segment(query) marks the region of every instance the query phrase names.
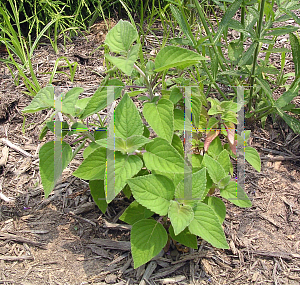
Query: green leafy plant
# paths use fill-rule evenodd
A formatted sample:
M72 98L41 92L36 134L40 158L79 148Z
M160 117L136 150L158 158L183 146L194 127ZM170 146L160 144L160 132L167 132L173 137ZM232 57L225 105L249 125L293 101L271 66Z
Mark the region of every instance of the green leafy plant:
M269 1L265 0L255 1L235 0L226 8L222 19L218 24L217 28L213 28L202 7L197 0L192 1L206 35L202 36L202 28L196 29L196 33L192 33L191 20L187 17L181 2L177 0L172 2L171 9L173 15L180 27L183 37L176 43L190 46L200 54L210 58L210 63L202 62L202 66L195 66L195 70L191 72L191 77L209 87L206 94L214 87L224 99L228 98L235 99L237 95L236 86L245 85L249 87L245 92L246 113L245 117L250 122L261 120L263 124L269 114L277 114L284 119L294 132L299 133L300 121L286 112L295 112L295 105L290 102L298 95L300 86L299 81L298 61L299 39L292 33L297 31L299 27L287 25L280 27L273 27L277 24L292 18L299 25L300 19L293 11L299 9L299 1ZM286 52L292 52L296 73L284 74L285 56ZM273 48L278 36L289 35L292 50L285 48ZM279 71L269 60L271 53L281 53L281 67ZM229 42L227 37L230 28L240 33L240 38ZM277 101L273 99L273 94L279 87L285 87L286 90ZM220 89L220 84L232 86L233 94L226 94ZM240 21L233 19L234 14L241 8L241 16ZM289 76L294 76L294 81L288 85L284 83ZM250 45L245 49L244 45L246 41L251 41ZM267 53L264 59L258 55L263 52ZM263 49L263 45L268 45L267 49Z
M240 141L244 145L249 136L249 132L244 132L245 138L236 136L234 130L237 119L236 111L241 107L232 101L207 100L205 96L197 86L190 86L190 82L177 72L173 73L172 80L177 83L171 87L165 77L171 70L184 70L208 59L193 51L175 46L166 46L160 50L154 60L148 58L145 66L139 66L139 61L141 48L136 29L129 22L120 20L116 26L108 32L105 42L113 54L105 54L106 60L114 65L113 69L119 69L127 76L131 85L126 85L118 79L109 79L109 74L104 80L93 96L79 99L79 95L85 90L77 87L71 89L64 95L55 97L54 86L47 86L40 91L22 113L31 113L50 108L55 110L42 131L41 139L48 130L56 133L56 140L45 143L39 151L41 178L46 197L50 194L63 170L88 140L89 145L83 152L83 162L72 174L89 182L92 196L101 211L105 212L108 204L122 191L128 197L133 196L134 200L119 219L132 225L131 236L131 248L135 268L149 261L163 249L168 247L167 242L172 239L188 247L197 248L197 235L218 248L228 248L222 225L226 212L226 207L221 197L241 207L251 207L251 202L240 185L231 179L233 172L232 159L236 158L234 146ZM105 121L99 116L98 122L86 124L84 120L104 109L111 109L111 105L116 99L120 100L113 113L109 114ZM247 146L246 159L256 169L260 172L260 157L254 149ZM143 110L139 111L129 94L138 97L143 103ZM74 149L62 139L67 135L75 136ZM62 114L70 123L52 120L57 113ZM224 143L221 135L227 137L228 144ZM136 88L129 93L124 90ZM92 125L95 131L89 131ZM150 130L153 136L150 140ZM160 84L166 88L161 89Z

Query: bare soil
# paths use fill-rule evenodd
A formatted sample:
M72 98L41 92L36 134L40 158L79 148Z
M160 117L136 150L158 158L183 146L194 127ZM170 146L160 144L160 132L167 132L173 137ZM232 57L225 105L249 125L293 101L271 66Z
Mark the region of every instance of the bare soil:
M220 250L199 239L199 249L194 251L174 246L160 257L134 271L129 248L130 233L126 226L119 224L118 218L124 209L131 202L125 197L111 203L106 214L102 214L93 202L86 182L71 176L72 172L83 158L79 155L64 172L62 179L48 199L44 200L38 169L38 151L42 144L51 139L50 133L40 142L39 135L43 122L49 115L47 110L25 116L25 122L21 110L30 103L32 98L22 93L25 89L22 83L16 87L12 76L6 66L0 62L0 138L5 139L0 142L0 161L4 161L0 166L0 202L0 284L38 285L45 284L197 284L300 284L300 146L300 137L292 132L282 120L275 121L268 120L264 129L258 124L245 127L252 130L251 145L259 151L262 158L262 170L259 174L247 165L245 173L246 190L254 205L248 209L241 209L228 203L224 227L230 250ZM55 54L50 45L41 45L36 51L32 60L38 71L38 79L44 87L48 82L51 75L43 73L52 71L56 59L60 56L66 56L69 60L78 62L78 69L73 83L63 74L57 74L53 84L67 88L80 85L86 89L84 95L91 95L104 76L103 57L103 48L95 49L102 44L106 30L99 26L89 36L76 38L73 43L64 47L60 45L59 54ZM146 269L155 269L146 280L141 280ZM7 145L7 140L20 148L18 151ZM154 47L149 40L147 48L151 51ZM21 153L20 149L28 153Z

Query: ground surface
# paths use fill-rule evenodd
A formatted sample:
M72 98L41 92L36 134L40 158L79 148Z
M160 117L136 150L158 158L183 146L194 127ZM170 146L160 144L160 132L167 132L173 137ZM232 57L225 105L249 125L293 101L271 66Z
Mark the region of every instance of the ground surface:
M0 152L8 160L0 166L0 191L3 195L0 200L0 284L154 284L226 284L300 284L300 174L299 170L300 137L296 135L281 121L274 123L270 120L263 129L258 125L249 127L252 131L251 145L259 151L262 157L262 172L258 173L248 166L245 173L246 190L253 202L253 207L246 209L240 209L231 204L227 204L227 213L224 227L230 250L215 249L199 239L199 251L189 252L173 247L170 251L144 267L133 270L128 240L130 239L128 228L118 225L118 218L130 201L125 198L109 204L108 213L104 215L93 204L87 183L70 175L80 160L80 155L64 172L62 179L49 199L44 201L38 171L38 148L52 137L48 135L42 141L38 140L42 122L49 116L48 111L27 115L24 125L21 110L30 103L31 98L23 95L24 85L15 86L11 75L6 67L0 64L0 138L6 139L31 155L18 151L7 145L7 141L0 141ZM90 53L104 41L101 33L105 34L103 27L95 27L96 31L87 37L88 43L81 37L65 48L60 46L58 55L54 54L50 45L39 46L33 58L34 66L38 66L41 85L46 86L50 76L41 73L51 71L57 58L62 55L80 64L73 83L64 75L57 75L53 84L59 86L83 86L86 90L85 95L89 95L102 80L103 64L103 49ZM141 282L145 269L155 268L149 279ZM148 42L149 52L154 47ZM299 157L290 160L291 155Z

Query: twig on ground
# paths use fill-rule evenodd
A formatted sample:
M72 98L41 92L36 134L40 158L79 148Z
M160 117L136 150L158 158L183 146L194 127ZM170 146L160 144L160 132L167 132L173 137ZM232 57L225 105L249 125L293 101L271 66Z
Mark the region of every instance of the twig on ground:
M3 138L1 138L0 141L1 142L4 144L5 144L9 147L17 151L25 156L32 157L34 156L32 155L26 151L25 151L18 146L12 143L7 139Z

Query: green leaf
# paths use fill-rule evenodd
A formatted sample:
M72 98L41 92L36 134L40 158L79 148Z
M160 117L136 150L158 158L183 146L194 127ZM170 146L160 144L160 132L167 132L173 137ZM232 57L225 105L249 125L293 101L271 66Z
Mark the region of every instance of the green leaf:
M192 174L191 178L192 182L192 189L186 189L185 180L186 179L182 179L178 185L177 185L175 193L175 197L179 202L184 204L193 206L204 199L208 193L207 184L206 170L207 169L203 168L202 169ZM188 176L184 178L188 179Z
M286 26L282 27L269 29L272 30L265 35L268 36L277 36L286 35L286 34L294 32L298 30L300 28L293 26Z
M46 86L38 92L29 105L22 110L23 113L34 113L44 109L46 109L50 107L54 108L54 87L52 86Z
M199 236L208 242L213 246L219 248L228 249L229 247L226 240L224 232L218 217L215 213L213 209L212 209L207 205L201 202L199 202L196 207L194 211L194 218L189 225L189 229L191 233Z
M187 228L177 235L175 235L172 225L170 225L169 229L169 233L171 237L171 238L185 246L196 249L198 248L197 243L197 236L193 234L191 234L189 230Z
M208 174L209 172L210 177L215 184L218 184L219 180L220 181L227 176L224 169L219 162L212 158L206 154L205 153L203 160L204 164L207 168Z
M210 197L206 197L205 201L204 199L204 203L205 203L215 212L218 217L221 224L222 224L225 219L226 213L226 207L224 203L220 198L212 196L208 196Z
M192 207L188 205L180 205L177 201L171 200L168 212L168 217L170 218L174 231L175 235L177 235L183 231L190 223L193 219L194 217L194 213Z
M100 148L100 145L96 144L95 142L91 142L85 149L83 152L83 158L85 159L93 152L97 149Z
M140 204L135 200L129 205L119 219L122 221L127 223L128 224L132 225L140 220L149 218L150 217L155 213L151 211L146 208Z
M121 92L123 88L124 84L119 80L117 79L113 79L108 81L107 86L100 86L94 94L90 99L81 115L81 119L84 119L89 116L103 109L107 106L107 96L111 96L115 97L111 101L118 99L121 95Z
M171 11L176 20L180 27L182 32L184 33L188 40L190 46L193 46L195 41L194 37L192 33L191 28L186 19L183 13L176 8L175 6L171 5L170 4Z
M280 116L289 126L295 133L300 134L300 124L299 120L298 120L282 111L280 108L276 108L277 112Z
M234 181L230 181L228 185L222 190L220 190L220 194L221 196L237 206L244 208L250 207L253 205L244 191L241 186Z
M116 197L126 184L128 179L132 177L138 173L143 166L143 162L142 162L141 158L135 155L126 155L119 152L115 152L115 160L114 162L115 166L115 170L114 177L115 175L114 193L114 197ZM109 199L107 197L107 202L110 202L112 200L110 196Z
M211 143L210 143L207 153L211 156L216 159L219 154L223 151L223 147L220 139L218 135L216 138L215 137Z
M231 163L228 151L224 149L219 155L218 154L217 160L221 165L224 169L226 173L231 173L231 175L233 174L233 170L232 163Z
M159 253L167 243L168 237L167 233L162 224L159 223L154 220L150 219L144 219L137 222L132 226L131 235L131 250L134 263L134 269L144 264L149 261Z
M166 46L160 50L155 59L155 71L158 72L170 69L171 68L181 66L183 65L188 66L193 65L197 63L202 60L208 60L208 59L204 57L193 51L178 47L174 46Z
M197 129L199 126L201 113L202 107L202 103L200 98L196 96L193 96L192 99L192 120L193 124Z
M63 141L62 142L58 141L54 142L55 141L51 141L44 144L41 148L39 152L39 164L40 174L45 195L45 198L47 198L55 186L63 171L68 165L72 158L72 149L69 144L68 144Z
M176 102L177 104L179 100L182 100L180 99L184 96L183 95L178 87L174 87L171 91L171 93L169 99L175 106Z
M103 147L107 148L111 150L121 151L123 153L131 153L138 149L144 145L150 142L150 140L141 135L139 136L135 135L130 137L125 140L121 138L118 138L110 137L106 139L96 140L95 142L99 145Z
M174 148L175 148L182 157L184 157L184 153L183 142L181 141L180 137L175 134L173 136L172 143L171 143Z
M240 58L244 51L243 45L241 41L237 40L233 40L235 41L231 41L228 47L228 55L230 60L232 61L236 61Z
M215 36L213 40L213 43L216 44L219 40L220 36L221 36L225 29L230 23L232 18L240 7L242 2L242 0L237 0L228 8L227 8L226 12L223 16Z
M260 157L258 153L255 148L249 147L248 146L244 148L245 154L245 158L254 168L256 170L259 172L261 171L261 162Z
M174 195L175 189L173 182L168 178L164 176L160 175L151 174L149 175L141 176L130 179L128 179L128 183L131 189L133 195L137 202L152 211L162 216L167 214L170 202Z
M248 64L249 66L248 62L253 55L254 53L254 51L258 43L257 42L253 42L248 49L242 56L238 63L238 66L241 67Z
M130 48L134 41L137 40L138 34L136 30L133 26L132 24L127 21L120 20L108 33L106 36L105 42L109 47L112 52L121 53L127 52Z
M159 137L163 138L170 142L172 141L173 134L174 116L173 111L174 107L172 101L165 99L160 99L157 104L153 103L144 103L143 114L146 120Z
M86 180L104 180L105 171L106 165L106 149L102 147L100 147L93 151L82 163L73 173L73 175L79 178Z
M167 141L161 138L155 138L151 142L147 144L145 148L147 152L143 156L146 167L150 170L156 170L165 172L178 173L184 173L184 160L174 147Z
M270 88L269 84L266 80L256 77L255 79L262 88L267 96L269 100L269 104L270 102L273 106L275 103L275 102L273 98L271 89Z
M138 110L136 106L126 92L125 94L115 110L115 136L120 138L126 139L134 135L143 135L144 127Z
M184 112L182 110L178 109L174 109L174 131L177 130L182 130L186 129L184 127L185 123L184 116Z
M63 137L68 134L69 130L69 126L67 122L63 121L64 122L57 122L60 123L60 127L59 128L61 131L61 136ZM47 122L46 124L49 130L54 134L55 134L55 121L49 121L51 122ZM57 128L58 128L57 126L56 130L57 132Z
M295 66L295 75L297 76L300 71L300 43L299 39L293 34L291 33L289 34L290 42L292 50L293 61ZM298 27L294 27L297 28L298 30Z
M94 201L103 214L106 212L107 207L107 203L105 198L104 181L102 180L92 180L90 181L89 182L89 187Z
M130 50L127 56L128 57L114 57L107 54L105 54L105 57L114 65L126 74L126 75L131 76L132 72L134 68L134 64L138 57L139 49L139 45L134 45Z
M294 97L298 96L299 88L298 86L296 90L290 90L290 89L285 92L277 99L276 103L275 103L277 108L283 108L289 104L294 98Z
M74 87L66 93L63 100L62 101L62 113L69 114L73 116L75 115L75 109L76 103L78 99L79 94L83 92L84 90L83 88L79 87Z

